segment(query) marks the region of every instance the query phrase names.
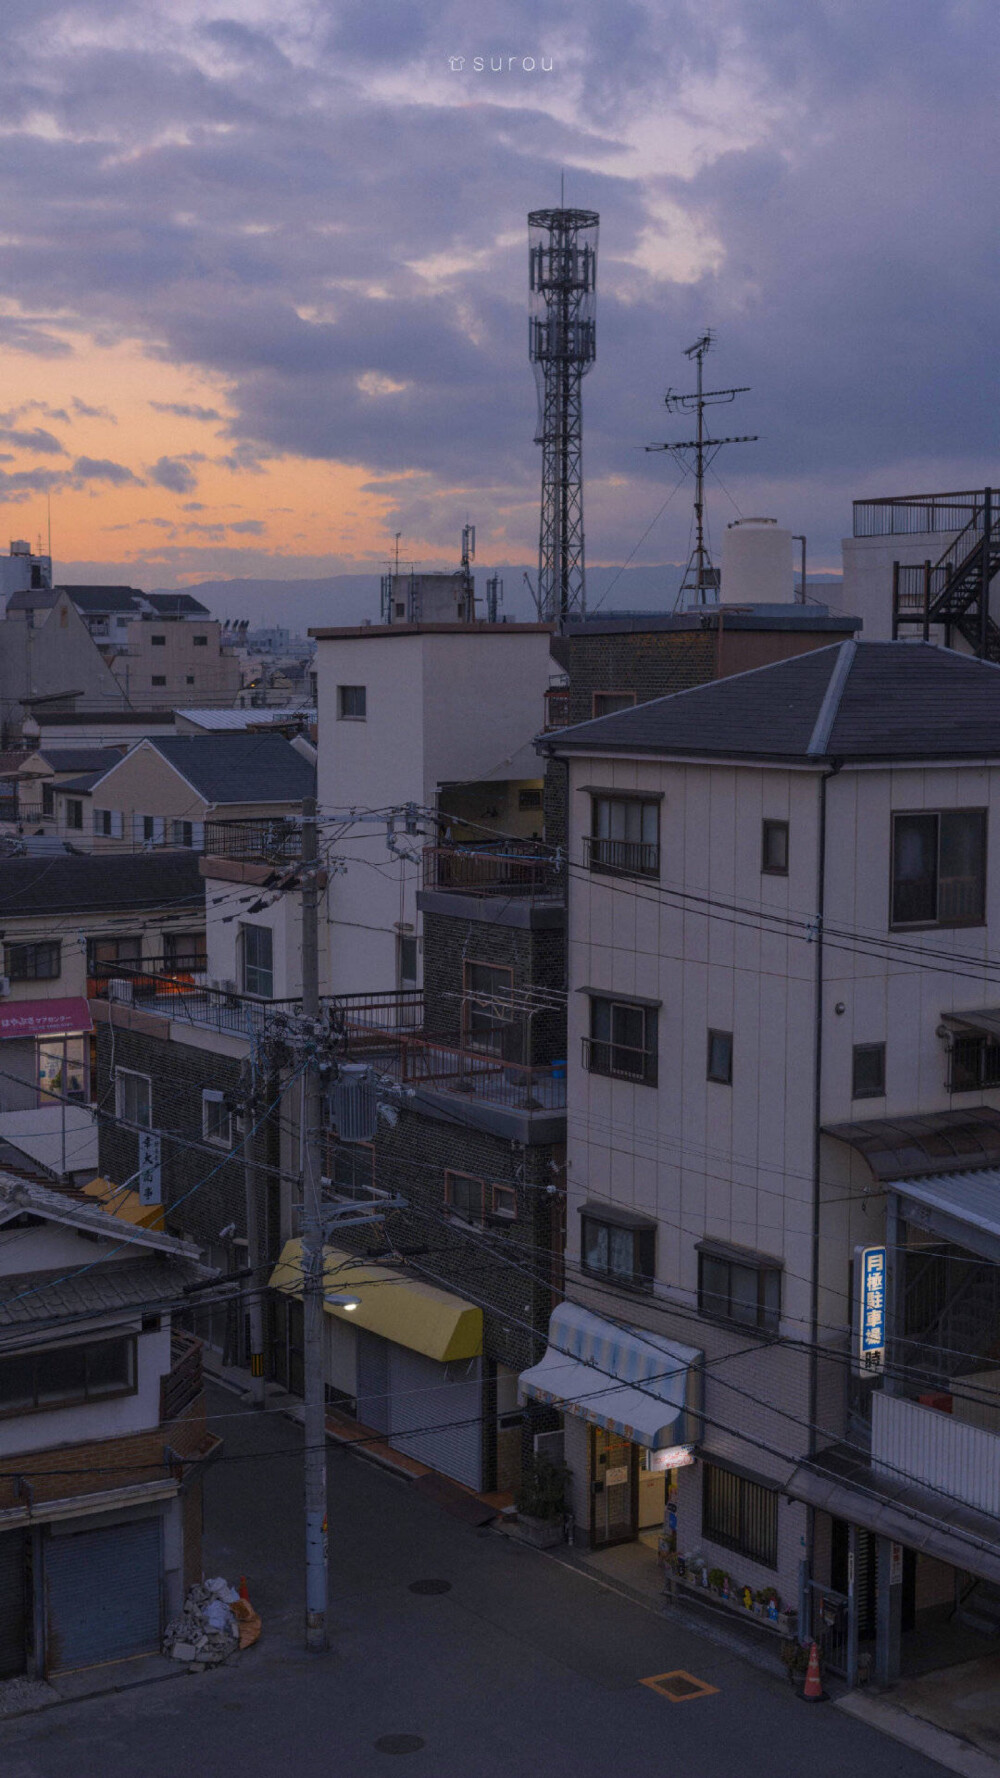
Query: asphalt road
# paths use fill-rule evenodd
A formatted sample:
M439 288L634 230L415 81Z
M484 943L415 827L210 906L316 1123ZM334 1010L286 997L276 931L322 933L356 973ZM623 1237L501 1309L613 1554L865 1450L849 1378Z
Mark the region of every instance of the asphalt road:
M881 1778L941 1778L942 1768L825 1705L808 1706L793 1695L782 1676L763 1673L697 1633L493 1532L470 1529L401 1482L346 1452L330 1452L331 1653L312 1657L302 1650L301 1432L280 1414L248 1415L234 1397L214 1396L227 1453L206 1481L207 1571L246 1576L265 1629L260 1644L221 1670L176 1678L0 1724L0 1772L7 1778L373 1778L401 1770L411 1778L642 1778L745 1778L835 1778L871 1772ZM716 1690L673 1702L639 1682L679 1668ZM429 1579L451 1583L447 1593L413 1593L411 1583Z

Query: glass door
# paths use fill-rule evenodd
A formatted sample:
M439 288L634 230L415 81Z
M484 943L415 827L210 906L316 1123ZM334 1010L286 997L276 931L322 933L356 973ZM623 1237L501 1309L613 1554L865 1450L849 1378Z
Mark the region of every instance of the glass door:
M615 1433L596 1427L591 1430L591 1453L592 1545L596 1548L633 1540L637 1533L637 1502L635 1453L632 1444Z

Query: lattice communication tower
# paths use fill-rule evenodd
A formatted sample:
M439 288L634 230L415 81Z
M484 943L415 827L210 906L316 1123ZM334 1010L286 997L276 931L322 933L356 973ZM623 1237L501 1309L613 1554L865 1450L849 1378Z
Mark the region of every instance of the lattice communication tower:
M537 605L540 619L558 622L585 612L585 561L583 515L581 382L596 357L595 325L598 213L577 209L557 208L528 213L530 289L529 354L534 367L539 401L538 443L543 447Z

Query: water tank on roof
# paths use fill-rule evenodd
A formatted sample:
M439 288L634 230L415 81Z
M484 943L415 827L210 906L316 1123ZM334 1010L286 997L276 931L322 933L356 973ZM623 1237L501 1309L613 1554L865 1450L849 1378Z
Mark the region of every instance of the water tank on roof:
M792 602L794 598L792 535L771 518L748 518L735 521L727 527L723 536L720 603L742 605Z

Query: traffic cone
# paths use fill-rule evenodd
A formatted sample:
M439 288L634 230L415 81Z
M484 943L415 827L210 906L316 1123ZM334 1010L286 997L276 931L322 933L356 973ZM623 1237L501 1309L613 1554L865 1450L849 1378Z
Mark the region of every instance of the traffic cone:
M808 1701L821 1701L825 1696L822 1684L817 1642L813 1641L811 1645L807 1671L802 1694L803 1698Z
M249 1601L249 1594L245 1575L241 1575L238 1590L239 1597L243 1600Z

